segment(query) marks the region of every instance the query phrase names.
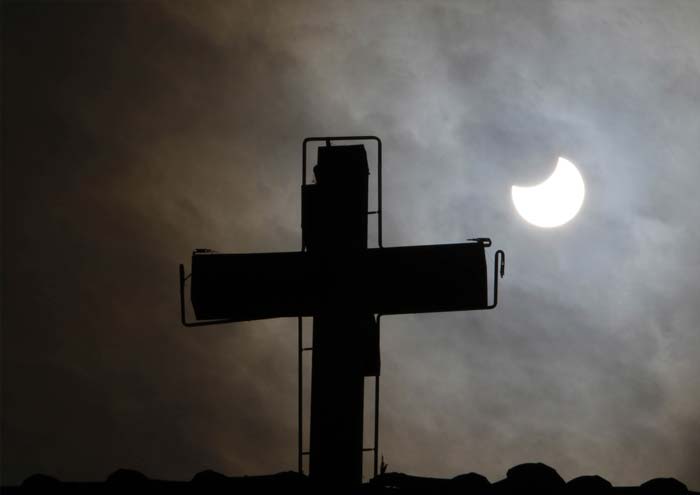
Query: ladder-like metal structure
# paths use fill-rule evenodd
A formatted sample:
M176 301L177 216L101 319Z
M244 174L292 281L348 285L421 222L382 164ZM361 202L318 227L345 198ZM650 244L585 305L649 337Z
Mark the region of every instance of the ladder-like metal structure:
M375 141L377 145L377 209L366 213L370 215L377 215L377 242L379 248L383 248L382 233L382 143L380 138L376 136L338 136L334 137L311 137L304 139L302 154L302 187L307 185L307 144L314 142L324 142L329 147L333 141ZM305 352L312 352L314 347L304 347L303 338L303 317L299 316L298 321L298 460L298 472L303 473L304 457L311 453L303 449L303 410L303 356ZM374 381L374 432L373 446L363 448L363 452L373 452L373 476L378 476L379 449L379 419L380 377L378 371ZM378 338L381 334L380 329L381 315L377 314L376 319ZM304 242L302 238L301 252L305 250Z

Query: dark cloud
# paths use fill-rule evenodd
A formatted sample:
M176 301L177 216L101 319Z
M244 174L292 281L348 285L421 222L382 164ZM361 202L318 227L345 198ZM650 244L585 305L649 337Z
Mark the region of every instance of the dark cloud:
M66 479L101 479L119 466L134 467L154 476L181 480L206 467L233 474L253 474L294 468L296 443L295 324L287 319L185 331L178 323L177 267L196 246L235 252L298 250L301 139L312 134L380 134L385 144L385 245L451 242L488 234L509 254L501 306L494 312L393 317L383 320L382 451L392 469L437 476L477 470L496 480L515 463L540 460L555 466L567 478L596 472L619 484L636 484L654 476L676 476L697 489L698 425L699 271L696 185L700 177L694 150L699 130L700 8L696 2L470 2L40 3L3 3L3 165L2 478L12 484L39 470ZM510 185L536 183L549 173L559 154L577 162L587 183L587 198L580 216L562 229L542 230L523 224L509 203Z

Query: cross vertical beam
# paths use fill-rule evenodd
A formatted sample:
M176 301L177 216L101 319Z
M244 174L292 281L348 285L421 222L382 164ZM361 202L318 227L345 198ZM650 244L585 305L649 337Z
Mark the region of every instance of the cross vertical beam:
M373 314L359 303L366 289L365 281L357 276L359 255L367 249L368 169L365 149L362 145L332 146L328 143L318 149L318 163L314 168L315 184L304 186L302 194L302 224L304 244L307 252L318 260L317 270L335 275L322 289L324 302L322 309L313 315L313 338L310 449L310 478L322 482L357 484L362 482L365 349L367 337L373 324Z

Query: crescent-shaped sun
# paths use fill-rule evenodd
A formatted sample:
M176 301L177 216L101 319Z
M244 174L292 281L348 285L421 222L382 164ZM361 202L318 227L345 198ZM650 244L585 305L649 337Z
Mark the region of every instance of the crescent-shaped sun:
M557 227L566 223L575 217L582 206L585 194L585 188L583 178L575 165L563 157L559 157L557 165L551 176L541 183L530 187L512 186L512 200L517 211L525 220L534 225L545 228Z

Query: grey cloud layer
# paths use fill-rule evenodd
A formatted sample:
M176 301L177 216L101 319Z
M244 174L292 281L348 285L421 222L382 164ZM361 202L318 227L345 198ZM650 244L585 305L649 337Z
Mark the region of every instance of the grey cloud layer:
M621 485L668 474L700 487L694 463L700 453L697 381L700 271L696 144L700 129L700 8L696 2L491 2L243 3L188 3L14 7L3 89L7 108L3 188L3 407L4 479L16 480L40 470L69 479L99 479L118 466L133 466L157 477L184 478L205 467L237 475L292 469L295 457L295 331L286 319L190 332L178 327L176 267L196 246L231 251L295 250L299 243L299 168L301 141L307 134L380 134L385 144L385 245L451 242L488 234L507 251L509 268L497 312L385 318L383 341L382 449L391 469L440 476L475 470L496 479L515 463L538 460L552 464L566 477L596 472ZM536 183L548 174L560 154L580 165L588 189L583 211L570 225L549 232L526 226L510 207L510 185ZM28 38L30 28L55 34L51 42ZM31 322L21 318L31 303L42 309Z

